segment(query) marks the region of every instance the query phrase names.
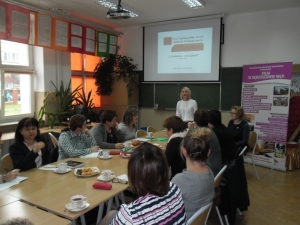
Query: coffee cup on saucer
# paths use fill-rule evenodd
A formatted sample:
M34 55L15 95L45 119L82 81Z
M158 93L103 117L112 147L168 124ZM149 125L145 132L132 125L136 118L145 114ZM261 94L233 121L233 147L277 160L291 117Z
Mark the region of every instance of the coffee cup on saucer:
M110 151L106 150L103 150L103 154L102 157L105 158L109 158L110 154Z
M129 141L128 141L124 143L124 146L128 148L132 146L132 143Z
M153 132L148 132L147 134L147 138L153 138Z
M110 170L102 170L102 176L104 180L109 180L111 177L112 171Z
M80 195L74 195L76 196L72 196L70 200L71 200L72 209L80 209L85 207L87 203L88 199L87 197Z
M67 171L67 163L59 163L57 166L57 171L62 173Z

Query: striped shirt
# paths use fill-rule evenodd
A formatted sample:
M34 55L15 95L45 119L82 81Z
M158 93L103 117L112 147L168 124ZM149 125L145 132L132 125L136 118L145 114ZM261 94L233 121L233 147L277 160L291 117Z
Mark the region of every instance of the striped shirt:
M58 160L61 160L67 158L80 157L78 156L89 154L91 153L91 147L96 146L97 146L97 144L94 138L85 134L81 134L77 135L71 130L69 130L61 133L59 137L59 155Z
M169 192L165 195L161 197L150 194L141 197L136 200L128 205L122 204L117 214L113 219L110 225L117 225L121 224L134 225L142 224L161 225L166 225L185 224L185 211L184 204L182 199L182 195L178 187L174 184L170 182L170 187Z

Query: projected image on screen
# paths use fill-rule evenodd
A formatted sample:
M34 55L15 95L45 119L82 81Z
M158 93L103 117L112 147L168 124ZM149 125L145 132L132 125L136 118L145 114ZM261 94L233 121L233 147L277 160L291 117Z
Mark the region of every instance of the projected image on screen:
M200 29L181 30L177 31L161 32L158 33L158 47L157 51L158 55L157 57L158 61L157 74L169 73L173 74L176 73L211 73L211 62L212 54L211 56L212 46L212 38L213 28L202 28Z

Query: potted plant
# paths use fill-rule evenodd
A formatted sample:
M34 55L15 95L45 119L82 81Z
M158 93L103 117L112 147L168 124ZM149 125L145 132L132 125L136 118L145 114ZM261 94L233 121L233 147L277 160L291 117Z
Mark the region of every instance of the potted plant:
M110 58L106 58L102 59L100 63L98 63L95 69L95 72L93 76L95 79L95 83L97 87L96 93L99 95L110 95L112 92L112 88L114 81L114 76L115 73L117 81L121 79L126 83L127 91L129 98L132 94L132 90L139 85L138 84L135 79L138 75L137 68L137 64L133 64L133 59L127 56L115 55L117 56L111 56Z

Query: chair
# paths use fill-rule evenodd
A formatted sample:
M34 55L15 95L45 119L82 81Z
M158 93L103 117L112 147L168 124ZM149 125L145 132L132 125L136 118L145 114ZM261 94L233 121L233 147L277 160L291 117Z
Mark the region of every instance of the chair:
M211 208L213 203L212 202L202 207L197 211L195 213L187 222L186 224L189 225L205 225L207 221Z
M252 164L256 174L258 180L260 180L260 179L257 172L254 160L254 156L257 144L258 135L257 134L255 131L251 131L249 135L248 143L249 149L252 149L252 155L251 153L252 160Z
M149 126L147 128L147 132L157 132L157 129L153 128L155 127Z
M144 138L147 134L147 132L143 130L137 130L135 137L138 138L139 137L143 137L144 135Z
M214 180L214 185L215 191L217 187L218 188L221 182L223 174L227 167L227 165L224 165L223 167L215 177ZM222 220L221 215L219 210L218 205L214 205L214 206L216 210L221 224L224 225Z
M1 174L7 173L8 171L6 170L11 170L15 167L13 167L13 163L9 153L5 155L1 158Z
M49 132L50 133L48 133L52 142L52 143L54 146L55 147L59 146L59 143L57 139L53 134Z
M56 146L52 149L51 154L51 163L56 162L57 162L59 155L59 153L58 148L60 147Z

